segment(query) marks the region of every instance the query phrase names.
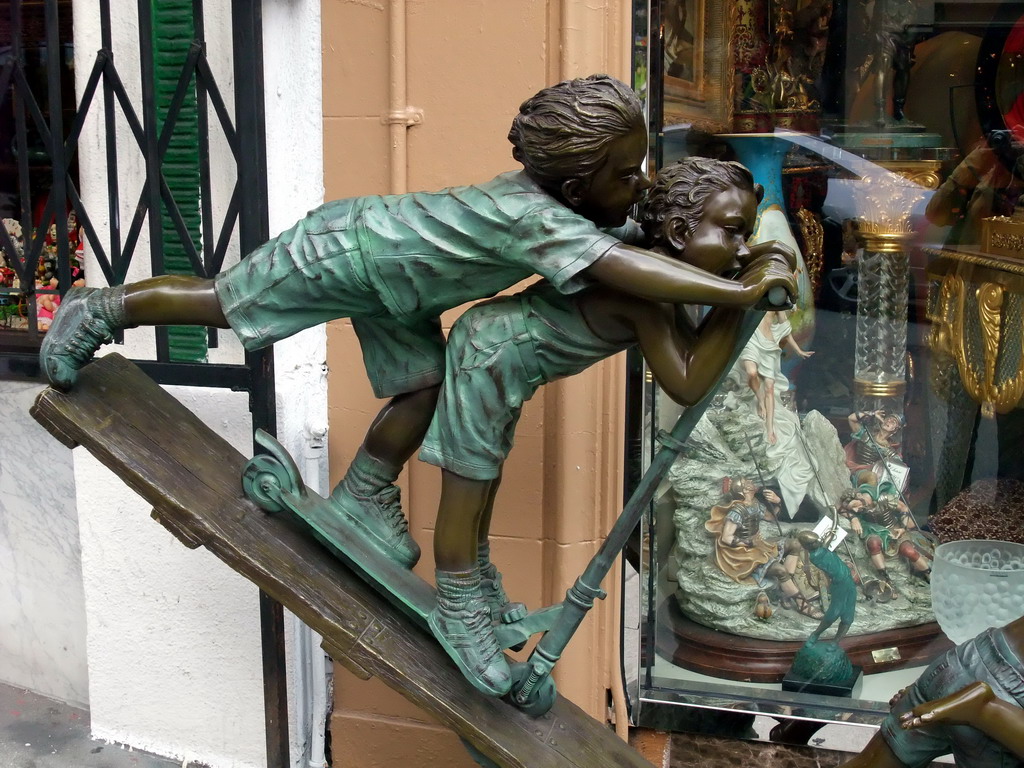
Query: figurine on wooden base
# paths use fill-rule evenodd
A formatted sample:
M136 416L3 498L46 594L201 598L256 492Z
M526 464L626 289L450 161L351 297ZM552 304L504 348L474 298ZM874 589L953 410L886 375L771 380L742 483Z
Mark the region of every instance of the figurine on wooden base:
M321 322L351 317L376 396L390 399L371 426L348 471L331 497L337 512L357 526L383 553L409 568L421 554L403 514L395 479L421 442L433 416L445 366L445 342L438 315L445 310L496 293L536 273L546 278L556 292L572 294L596 282L626 294L670 302L703 301L736 308L752 307L772 286L792 290L792 277L766 259L737 282L624 243L639 234L626 215L651 184L641 168L647 156L647 128L641 103L627 86L604 74L548 87L523 103L508 135L524 171L502 174L486 183L435 192L341 200L325 204L215 278L165 275L111 288L82 288L69 291L41 348L40 361L52 385L63 390L73 386L78 371L117 330L144 325L199 325L233 329L248 350L259 349Z
M916 682L893 699L889 716L861 754L845 764L843 768L918 768L945 754L953 754L957 766L964 768L1008 768L1024 764L1024 623L1023 617L1002 628L989 629L933 661Z
M565 298L547 281L540 281L522 292L473 306L456 321L449 336L446 372L436 412L423 443L419 458L442 468L442 492L434 539L438 602L428 619L432 632L478 690L500 697L512 686L511 670L494 636L494 623L515 621L526 611L520 604L510 603L489 555L488 531L503 464L512 446L522 406L545 383L574 374L637 343L666 394L688 406L700 400L720 377L737 345L744 310L716 307L694 328L671 305L596 286ZM759 274L783 275L789 269L787 259L771 245L747 247L762 191L746 168L736 163L690 157L661 171L642 211L641 221L651 250L716 275L740 273L742 281ZM692 301L702 304L716 304L716 292L694 290ZM795 280L786 287L795 292Z

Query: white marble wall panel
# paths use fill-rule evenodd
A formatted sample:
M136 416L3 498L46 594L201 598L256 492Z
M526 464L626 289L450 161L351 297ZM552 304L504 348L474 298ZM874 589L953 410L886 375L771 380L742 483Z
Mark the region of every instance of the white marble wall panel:
M0 680L81 706L88 702L85 614L72 454L30 418L29 409L41 387L35 384L0 382L0 573Z

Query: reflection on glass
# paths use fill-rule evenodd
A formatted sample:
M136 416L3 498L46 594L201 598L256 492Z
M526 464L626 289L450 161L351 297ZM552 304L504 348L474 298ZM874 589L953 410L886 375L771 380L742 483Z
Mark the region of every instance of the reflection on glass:
M649 519L658 536L642 572L647 608L641 698L657 707L680 703L835 720L878 723L891 697L953 643L937 622L937 546L964 539L1024 539L1024 425L1019 405L1024 386L1024 204L1018 207L1024 182L1024 5L987 8L890 0L868 4L737 0L729 44L718 53L732 75L728 115L709 121L706 106L680 87L685 26L703 6L656 3L664 29L651 37L652 55L664 56L664 107L654 121L663 165L690 154L744 159L762 185L779 188L760 215L781 217L803 260L801 309L813 320L813 336L792 316L769 316L722 385L660 490ZM794 541L823 521L834 521L847 534L834 551L858 587L856 618L841 646L863 671L862 685L847 692L786 688L791 662L828 607L829 578ZM680 410L658 392L645 407L648 445L657 429L670 427ZM761 167L772 154L766 146L744 153L761 138L783 148L772 173ZM707 49L697 61L709 67Z

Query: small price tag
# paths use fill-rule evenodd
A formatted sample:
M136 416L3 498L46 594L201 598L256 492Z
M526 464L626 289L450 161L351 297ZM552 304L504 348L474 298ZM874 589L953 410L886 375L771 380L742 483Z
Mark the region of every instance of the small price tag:
M826 534L832 529L833 522L830 518L824 517L814 527L813 532L818 535L819 539L823 539ZM846 536L847 532L841 527L836 527L835 536L828 545L828 549L833 552L836 549Z
M901 655L899 649L895 647L872 650L872 657L875 663L893 662L901 660Z

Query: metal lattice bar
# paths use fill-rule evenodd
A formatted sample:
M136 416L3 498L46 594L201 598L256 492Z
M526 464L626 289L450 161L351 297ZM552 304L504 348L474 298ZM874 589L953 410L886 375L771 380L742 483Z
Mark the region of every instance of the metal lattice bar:
M212 182L210 170L210 151L207 89L198 71L198 61L195 80L197 112L198 144L200 179L200 211L204 260L204 267L207 275L212 275L219 271L219 266L213 269L214 257L209 248L214 236L212 201ZM201 46L200 62L206 54L204 15L202 0L193 0L192 5L193 26L196 44ZM218 347L218 333L216 328L209 328L207 334L207 344L210 349Z
M67 203L64 131L61 72L62 48L59 32L57 0L46 0L45 11L46 22L48 102L50 117L52 184L49 197L54 201L54 222L56 226L57 270L58 285L70 285L70 260L67 218ZM39 229L48 228L48 220L43 220Z
M144 153L146 161L146 178L143 189L143 196L148 210L140 210L136 217L148 215L151 275L155 276L165 274L162 222L162 214L159 204L160 192L160 168L159 139L157 127L156 86L155 78L152 5L149 0L138 0L138 15L143 124L144 128ZM163 326L155 328L157 359L162 362L170 361L169 338L167 328Z
M215 274L221 270L234 229L235 223L239 215L240 205L239 184L236 180L232 193L218 240L210 267L210 273Z
M36 337L35 298L51 289L35 287L35 276L43 258L56 258L60 294L69 289L71 266L66 210L75 211L81 239L89 250L103 283L119 284L127 278L144 226L149 226L152 274L164 273L161 219L181 238L184 254L197 276L212 277L222 268L237 230L243 253L266 239L266 197L251 193L265 183L265 150L247 150L263 140L262 105L251 115L242 114L258 102L254 91L261 89L259 42L254 31L263 21L251 2L237 2L232 11L246 15L243 27L234 27L235 103L231 114L207 58L202 0L193 0L194 38L181 71L165 118L154 112L152 4L140 1L138 39L142 100L130 98L115 62L111 0L98 0L101 44L81 92L80 102L73 116L62 111L62 85L66 91L68 73L60 30L69 25L63 0L45 0L39 10L47 28L39 43L48 50L44 69L36 69L24 35L27 11L23 0L12 0L8 5L13 36L9 57L0 62L0 106L6 105L14 117L17 187L22 202L20 243L0 227L0 250L19 281L17 288L0 288L0 295L21 302L20 312L29 318L30 336ZM161 167L183 103L194 95L198 106L201 240L191 233ZM82 198L76 173L82 133L90 115L99 110L107 171L107 232L103 234L91 208ZM128 147L137 147L145 162L144 186L127 226L122 226L118 165L126 143L116 135L119 120L128 127ZM210 129L219 130L240 169L224 211L214 214ZM37 162L50 163L45 189L36 188ZM1 337L0 356L25 353L23 344L9 350ZM7 377L27 368L0 365L0 376ZM50 242L46 233L52 223L57 236ZM168 361L163 345L159 345L158 360ZM238 128L236 120L250 121L246 128ZM245 134L246 154L239 151ZM29 148L39 160L29 159ZM245 224L255 210L260 214ZM33 217L33 193L37 201Z
M23 201L30 199L27 127L22 99L14 87L12 94L12 107L14 112L20 193ZM16 82L16 75L24 65L25 60L23 47L21 26L22 10L21 0L16 0L11 4L12 42L12 82ZM32 233L31 209L23 204L21 222L23 236L22 257L20 264L22 270L18 277L21 285L34 286L34 264L30 270L26 246L27 233Z
M109 229L110 233L108 271L104 272L109 285L114 283L114 276L121 252L119 196L115 101L114 86L110 74L115 73L111 27L110 0L100 0L101 32L101 49L97 54L97 62L102 61L104 76L102 81L103 89L104 132L107 174L107 186Z
M207 90L226 140L236 162L240 162L240 156L237 135L225 102L220 92L213 74L205 57L198 62L199 77Z

